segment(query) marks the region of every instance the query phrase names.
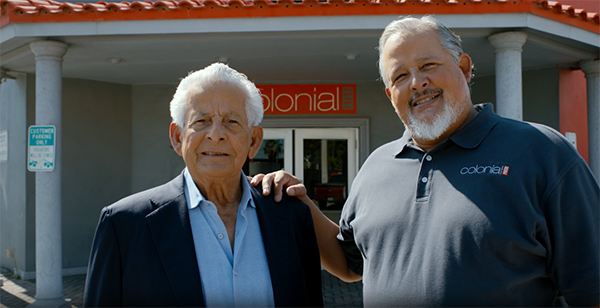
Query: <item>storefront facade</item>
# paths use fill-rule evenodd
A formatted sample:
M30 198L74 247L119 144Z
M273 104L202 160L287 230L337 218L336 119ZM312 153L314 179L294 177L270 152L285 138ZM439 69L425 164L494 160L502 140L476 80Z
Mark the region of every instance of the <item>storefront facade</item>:
M244 168L248 174L284 168L301 178L323 211L335 219L362 163L374 149L401 136L404 129L387 97L377 72L377 40L385 26L400 15L433 14L462 37L464 50L472 56L476 68L472 93L473 103L492 103L500 115L546 124L568 135L593 168L600 168L600 101L599 82L600 23L598 13L591 13L595 8L573 7L546 1L333 1L225 2L213 0L70 4L61 2L1 0L0 37L2 77L0 88L0 228L0 266L13 268L15 261L22 278L38 278L40 298L56 298L55 286L63 274L84 273L100 209L125 196L166 182L183 171L184 163L171 147L168 136L169 117L168 104L180 79L190 71L200 69L218 60L244 73L261 88L266 113L262 123L266 137L258 156ZM55 125L58 157L54 171L44 173L27 171L29 125ZM52 263L40 261L50 254ZM13 251L9 259L4 251Z

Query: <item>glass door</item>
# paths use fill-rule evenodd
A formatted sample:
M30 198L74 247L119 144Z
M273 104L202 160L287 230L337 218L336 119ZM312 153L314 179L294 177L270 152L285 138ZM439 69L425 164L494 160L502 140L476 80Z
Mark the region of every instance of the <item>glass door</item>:
M252 176L261 173L266 174L270 172L277 171L282 169L290 173L293 173L293 143L292 141L293 133L292 129L262 129L264 131L262 144L255 158L249 162L249 172L248 174Z
M333 220L339 219L339 212L343 206L358 168L358 128L321 128L317 129L309 128L287 128L275 129L265 128L262 146L257 155L249 164L249 170L247 174L252 176L258 173L267 173L283 169L302 180L307 189L309 197Z
M326 129L296 129L294 138L295 148L295 174L306 186L309 197L314 200L321 210L341 210L357 171L358 161L358 146L357 142L358 128L328 128Z

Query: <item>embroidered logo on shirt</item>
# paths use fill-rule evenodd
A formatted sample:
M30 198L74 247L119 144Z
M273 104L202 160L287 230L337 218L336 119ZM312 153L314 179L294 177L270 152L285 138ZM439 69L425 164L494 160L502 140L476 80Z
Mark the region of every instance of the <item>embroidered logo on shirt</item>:
M507 176L510 168L508 165L500 166L496 165L492 165L484 166L477 165L473 166L465 166L460 169L460 174L463 175L483 174L502 175Z

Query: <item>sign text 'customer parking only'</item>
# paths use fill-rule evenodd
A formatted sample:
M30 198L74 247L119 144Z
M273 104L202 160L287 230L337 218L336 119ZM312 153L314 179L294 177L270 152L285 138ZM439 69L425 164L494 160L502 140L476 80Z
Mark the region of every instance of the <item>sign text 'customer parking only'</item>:
M38 126L29 126L28 149L28 170L34 172L49 172L54 170L55 162L55 134L56 130L55 126L47 125L42 125Z

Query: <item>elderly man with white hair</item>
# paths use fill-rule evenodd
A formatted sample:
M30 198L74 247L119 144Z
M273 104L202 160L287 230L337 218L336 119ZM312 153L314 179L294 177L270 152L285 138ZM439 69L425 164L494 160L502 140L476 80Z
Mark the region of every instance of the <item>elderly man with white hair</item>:
M323 306L319 254L310 209L296 198L285 197L282 203L276 204L272 198L262 196L260 190L250 185L242 170L245 161L254 157L261 146L263 133L259 125L263 115L262 100L256 86L244 75L223 64L217 63L192 73L181 81L171 103L170 137L173 148L185 161L186 167L180 175L168 183L125 198L103 209L92 246L83 305L90 307L290 307Z

